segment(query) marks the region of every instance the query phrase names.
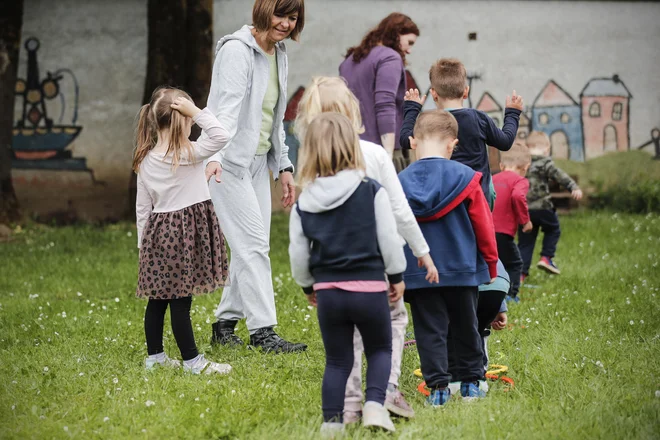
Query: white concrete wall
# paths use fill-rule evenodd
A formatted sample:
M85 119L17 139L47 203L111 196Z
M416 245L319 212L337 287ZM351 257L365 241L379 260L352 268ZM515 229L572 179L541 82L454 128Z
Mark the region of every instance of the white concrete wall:
M514 89L523 96L527 105L531 104L548 80L553 79L578 102L580 92L589 80L596 77L610 77L617 72L634 97L631 101L631 145L635 147L649 140L651 128L660 124L660 3L623 2L537 1L455 1L421 0L397 1L379 0L306 0L306 24L300 43L290 42L288 46L290 66L289 89L291 94L300 85L305 85L312 75L335 75L346 49L359 43L364 34L388 14L395 11L407 14L418 24L421 34L408 60L410 70L424 91L429 86L428 70L432 62L441 57L457 57L463 61L469 72L481 73L483 79L473 84L472 98L474 106L485 90L489 91L503 106L505 97ZM244 0L225 0L216 2L214 31L218 38L251 21L251 2ZM477 41L468 41L468 32L478 32Z
M648 141L650 128L660 125L660 3L540 1L465 1L307 0L307 24L300 43L288 42L290 63L289 94L293 93L299 85L307 85L312 75L335 75L345 49L358 43L366 32L392 11L401 11L411 16L419 24L421 35L409 59L409 68L422 88L428 88L427 70L434 59L445 56L458 56L471 72L481 73L483 80L473 83L473 104L488 90L501 104L514 87L530 105L549 79L553 79L577 101L581 90L590 79L618 74L633 95L630 105L630 139L633 147ZM23 38L35 36L42 42L38 54L41 77L60 68L70 68L77 77L80 88L79 125L83 127L79 136L69 148L75 157L85 158L96 179L104 184L93 183L88 174L68 171L13 170L17 191L26 212L74 211L85 218L120 217L127 208L134 119L141 103L146 67L147 35L146 0L25 0ZM214 27L216 39L251 21L252 0L215 0ZM21 48L19 77L25 78L27 53ZM67 104L72 105L71 85L63 81L62 92L67 94ZM478 41L468 41L468 32L478 32ZM58 104L49 100L50 109L56 112Z

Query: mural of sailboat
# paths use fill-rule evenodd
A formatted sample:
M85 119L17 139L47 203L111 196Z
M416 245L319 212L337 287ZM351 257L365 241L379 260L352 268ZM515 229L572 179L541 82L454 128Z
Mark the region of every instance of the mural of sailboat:
M60 69L54 72L48 72L44 79L40 79L37 52L41 44L37 38L30 38L24 43L28 54L27 71L27 79L17 79L15 90L18 99L23 101L21 119L14 125L12 145L13 156L12 167L20 169L35 169L88 171L85 158L74 158L67 148L81 132L82 127L76 124L78 113L78 86L76 78L69 69ZM66 107L65 96L60 93L60 83L67 74L74 84L74 101L72 121L68 124L62 122ZM52 100L60 97L60 114L57 123L53 120L47 109L46 100Z

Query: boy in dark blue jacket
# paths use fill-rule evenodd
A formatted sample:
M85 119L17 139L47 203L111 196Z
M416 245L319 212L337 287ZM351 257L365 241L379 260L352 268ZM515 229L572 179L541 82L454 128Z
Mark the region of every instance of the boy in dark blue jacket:
M459 360L454 381L461 381L461 395L465 398L483 397L478 381L484 376L482 347L477 318L478 285L493 281L497 276L497 247L491 213L481 187L482 175L463 164L449 160L457 143L458 125L452 113L442 110L423 112L414 126L414 138L410 139L412 148L417 150L418 161L399 174L404 191L427 242L440 276L440 284L430 284L409 247L405 248L407 267L404 277L407 288L405 298L410 303L422 372L431 393L427 402L434 406L444 405L450 397L449 384L447 334L451 326L454 350Z
M481 186L491 209L494 203L495 194L493 189L488 157L487 145L492 146L501 151L508 151L512 146L518 130L520 114L523 108L523 99L513 91L512 97L507 97L502 130L498 128L497 123L485 113L471 108L463 108L463 102L468 96L467 73L465 67L459 60L452 58L443 58L434 63L430 70L431 94L437 107L448 111L458 120L459 132L459 144L450 158L465 165L482 174ZM421 111L426 97L420 98L418 90L411 90L406 93L404 105L404 119L400 134L400 143L403 148L409 148L409 140L418 115Z

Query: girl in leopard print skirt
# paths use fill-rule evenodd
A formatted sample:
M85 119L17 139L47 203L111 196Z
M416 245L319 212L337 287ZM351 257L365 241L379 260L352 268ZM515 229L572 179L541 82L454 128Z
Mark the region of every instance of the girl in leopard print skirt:
M230 138L229 134L208 109L201 110L195 106L189 95L177 89L162 86L153 93L150 103L143 106L139 114L133 169L137 174L137 192L136 209L139 256L139 270L137 296L148 299L144 320L148 354L145 364L148 370L156 366L180 367L180 362L169 358L163 350L163 335L164 317L169 304L172 330L182 357L184 370L196 373L230 373L231 366L208 361L197 350L190 318L192 295L212 292L225 285L228 278L228 264L224 238L215 213L204 174L203 161L223 148ZM194 143L188 140L193 122L198 124L207 135Z

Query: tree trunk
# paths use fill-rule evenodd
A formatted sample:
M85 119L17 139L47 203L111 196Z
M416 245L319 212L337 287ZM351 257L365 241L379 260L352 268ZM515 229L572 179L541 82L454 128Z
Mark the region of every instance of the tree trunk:
M16 0L6 3L0 16L0 223L15 221L20 218L19 206L12 183L11 173L13 125L15 94L19 52L20 48L23 10L23 0Z
M189 93L198 107L205 108L211 78L213 58L213 0L148 0L148 39L147 72L143 97L143 104L148 103L154 90L161 85L168 85L178 87ZM137 187L136 175L132 172L129 187L129 217L135 219L135 203ZM200 134L194 127L190 139L196 139Z

